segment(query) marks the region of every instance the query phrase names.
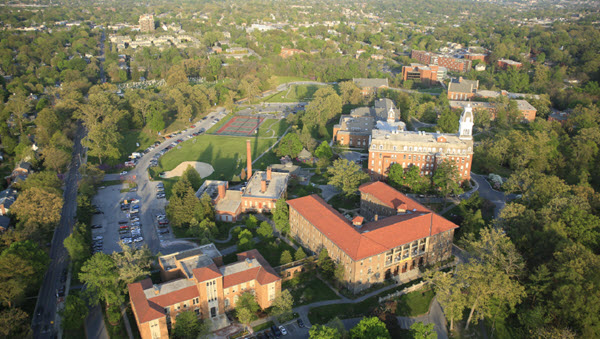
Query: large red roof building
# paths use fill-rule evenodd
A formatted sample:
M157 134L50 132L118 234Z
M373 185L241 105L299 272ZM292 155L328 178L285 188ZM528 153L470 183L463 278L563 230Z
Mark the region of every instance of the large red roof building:
M238 298L243 292L250 292L254 294L259 305L264 309L271 306L272 302L281 291L281 278L256 249L238 254L238 262L222 266L222 258L220 253L212 243L190 250L159 257L160 272L163 284L154 284L148 279L128 285L130 299L133 311L142 339L169 338L169 330L181 311L194 311L199 318L210 319L215 324L227 323L224 313L234 308Z
M373 182L362 185L359 189L361 194L360 217L356 217L351 221L338 212L316 194L287 201L290 207L290 234L305 247L316 253L326 248L330 257L337 263L345 266L345 281L348 288L356 293L374 284L393 277L398 277L420 267L450 258L454 229L459 227L382 182Z

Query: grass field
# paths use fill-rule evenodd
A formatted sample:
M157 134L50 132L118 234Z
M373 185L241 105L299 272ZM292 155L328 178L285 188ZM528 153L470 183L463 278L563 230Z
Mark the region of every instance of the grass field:
M158 168L155 171L160 172L171 170L184 161L197 161L210 163L216 171L207 179L224 180L231 180L234 174L239 174L242 168L246 166L246 138L238 137L211 135L201 135L197 137L186 141L182 143L176 148L168 152L160 159ZM251 139L252 147L252 156L255 157L262 153L276 141L275 137L274 139Z
M316 91L323 86L315 85L292 85L290 89L279 92L272 95L264 99L263 101L268 102L290 102L305 101L310 100Z
M433 298L435 294L433 290L419 290L414 292L413 292L400 296L398 300L396 315L401 316L416 317L425 314L429 311L429 307Z
M283 288L288 288L294 299L294 307L308 304L319 301L341 299L337 294L315 275L312 275L305 281L300 282L297 286L292 287L290 281L284 283Z
M282 135L288 127L289 125L285 119L267 119L258 127L258 137L270 137ZM275 133L271 132L274 131Z

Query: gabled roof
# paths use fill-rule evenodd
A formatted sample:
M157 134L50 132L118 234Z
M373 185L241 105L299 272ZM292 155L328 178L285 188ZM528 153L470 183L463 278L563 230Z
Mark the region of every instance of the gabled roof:
M476 93L474 92L478 89L479 81L477 80L469 80L460 78L458 79L451 79L451 80L448 86L448 92L465 93Z
M385 218L364 224L360 229L353 227L348 220L317 195L312 195L287 201L290 207L294 209L343 251L355 261L379 254L401 245L459 227L382 182L374 182L363 185L359 188L361 192L370 193L385 205L395 209L400 208L406 210L406 213Z
M226 267L238 266L242 267L234 267L231 274L224 273L223 284L223 288L227 288L233 286L249 281L256 280L259 284L263 285L271 283L281 279L271 266L257 250L251 250L237 254L238 262L221 268L221 272L225 272L229 269Z
M222 274L217 267L214 263L210 265L205 267L197 268L192 270L193 274L193 275L199 283L208 280L210 280L215 279L223 275Z
M152 283L149 278L139 282L133 283L128 285L129 292L132 305L137 315L139 323L144 323L153 320L161 318L165 316L164 309L155 303L147 300L143 289L152 288Z

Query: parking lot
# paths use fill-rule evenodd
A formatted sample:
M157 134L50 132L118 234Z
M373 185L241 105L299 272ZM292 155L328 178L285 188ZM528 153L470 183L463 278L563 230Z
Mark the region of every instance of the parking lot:
M287 334L283 337L292 339L290 338L304 339L309 337L309 328L299 326L296 320L294 320L283 324ZM254 336L258 339L276 338L276 336L271 329L267 329L262 331L254 333Z
M139 247L146 243L154 253L158 250L161 240L167 240L172 238L172 233L168 224L159 225L156 215L164 215L165 199L151 199L150 194L157 195L157 183L150 183L152 187L147 187L138 191L121 193L124 185L115 185L102 188L98 190L98 194L94 197L93 203L101 213L93 216L92 223L92 238L95 242L96 249L108 254L120 251L119 242L123 240L131 245ZM123 205L126 201L128 205Z

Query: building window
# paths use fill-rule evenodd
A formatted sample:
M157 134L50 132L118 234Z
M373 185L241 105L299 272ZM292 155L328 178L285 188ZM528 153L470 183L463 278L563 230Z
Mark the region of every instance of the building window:
M383 145L380 145L379 148L381 151L383 149Z
M224 307L227 308L230 306L230 302L228 298L225 298L224 303Z

